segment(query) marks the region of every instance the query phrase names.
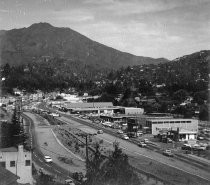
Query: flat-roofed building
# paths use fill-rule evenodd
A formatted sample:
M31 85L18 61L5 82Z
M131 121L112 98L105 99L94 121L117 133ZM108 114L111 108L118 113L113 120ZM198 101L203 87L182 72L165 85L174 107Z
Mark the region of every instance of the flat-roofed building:
M189 119L171 118L147 118L146 121L146 126L150 128L152 135L156 136L160 134L164 131L169 132L167 131L177 130L179 135L183 140L196 139L197 134L198 130L198 120L194 119Z
M73 113L94 113L101 114L99 113L113 114L115 109L120 109L117 107L113 106L113 103L111 102L91 102L75 103L68 103L66 102L64 106L66 109Z

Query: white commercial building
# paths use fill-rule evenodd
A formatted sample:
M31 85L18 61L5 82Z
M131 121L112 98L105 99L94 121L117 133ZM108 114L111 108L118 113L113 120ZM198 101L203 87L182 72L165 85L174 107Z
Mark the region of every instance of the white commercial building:
M16 181L19 183L25 184L27 183L32 184L33 180L32 175L32 156L30 151L26 151L24 150L22 145L20 145L19 144L18 149L14 147L0 149L0 165L19 177L21 178Z
M198 120L194 119L185 119L167 118L157 118L155 119L147 119L146 122L146 126L150 128L151 130L152 135L156 136L162 132L165 131L175 131L175 130L179 132L178 134L182 136L182 139L187 140L192 139L196 139L197 134L198 130Z

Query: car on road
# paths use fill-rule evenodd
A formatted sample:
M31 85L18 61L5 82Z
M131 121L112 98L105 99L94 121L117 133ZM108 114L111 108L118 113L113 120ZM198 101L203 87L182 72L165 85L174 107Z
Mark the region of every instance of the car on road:
M139 137L143 135L143 132L141 131L137 131L137 137Z
M117 133L119 134L123 134L123 131L122 130L118 130Z
M97 134L103 134L103 130L99 130L98 129Z
M44 161L47 163L51 163L52 162L52 158L49 156L44 156Z
M50 113L52 114L48 114L51 115L53 117L60 117L60 114L58 113Z
M148 145L146 144L145 143L141 141L141 142L138 143L138 146L142 147L146 147Z
M75 184L72 179L66 179L65 181L65 185L75 185Z
M163 155L170 157L174 157L174 154L170 151L172 150L166 149L168 150L163 151Z
M145 138L144 141L145 145L146 144L150 142L149 140Z
M129 140L129 137L125 134L123 134L122 137L122 139L127 140Z

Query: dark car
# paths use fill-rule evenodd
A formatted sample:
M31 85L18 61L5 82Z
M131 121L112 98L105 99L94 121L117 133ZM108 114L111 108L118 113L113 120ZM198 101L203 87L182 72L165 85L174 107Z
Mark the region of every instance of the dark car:
M103 134L103 130L98 130L97 133L99 134Z
M74 172L73 174L73 178L77 180L78 181L82 182L84 177L83 173L81 172Z
M180 148L183 150L189 150L190 151L192 149L190 145L186 144L185 144Z

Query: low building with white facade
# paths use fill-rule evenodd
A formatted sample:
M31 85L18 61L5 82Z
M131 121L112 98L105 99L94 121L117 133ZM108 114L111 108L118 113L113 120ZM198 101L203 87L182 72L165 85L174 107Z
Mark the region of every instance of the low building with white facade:
M146 120L146 126L150 128L151 130L152 135L156 136L162 133L162 132L166 132L170 131L171 133L174 131L176 131L179 138L179 139L186 140L192 139L196 139L198 130L198 120L194 119L189 119L165 118L150 118Z
M30 151L28 151L24 150L22 145L20 145L19 144L18 149L14 147L6 148L1 148L0 151L0 165L19 177L21 177L16 181L19 183L25 184L27 183L32 184L33 180L32 175L32 155Z

